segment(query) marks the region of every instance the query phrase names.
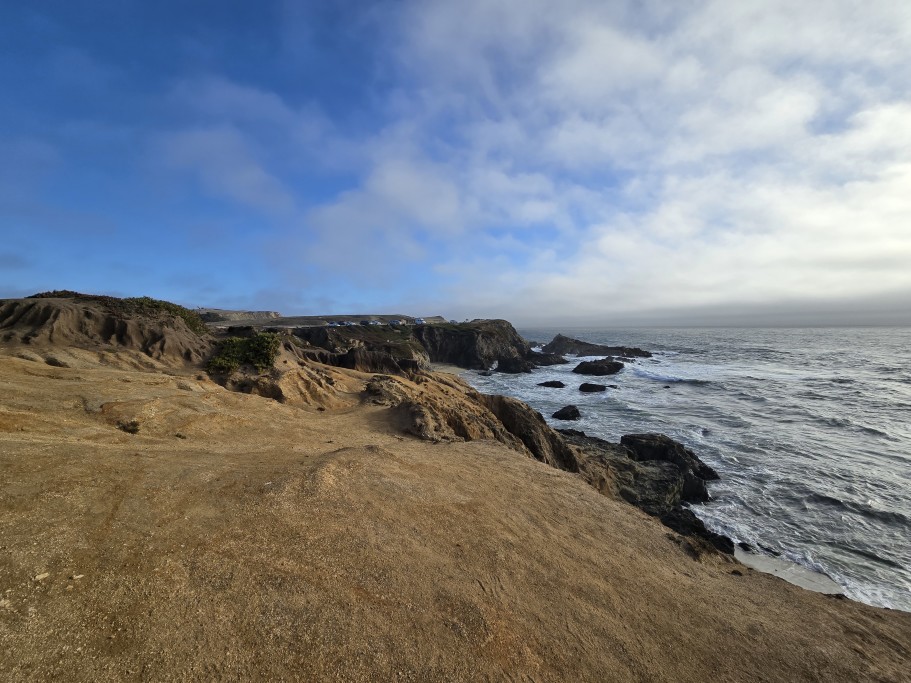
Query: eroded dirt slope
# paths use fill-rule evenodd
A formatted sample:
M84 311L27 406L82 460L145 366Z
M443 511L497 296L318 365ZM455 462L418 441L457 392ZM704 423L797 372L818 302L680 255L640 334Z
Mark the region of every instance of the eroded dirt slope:
M675 535L631 506L601 495L583 481L493 441L428 443L402 433L393 409L360 400L368 376L332 367L331 399L291 404L229 391L197 375L103 367L80 355L81 367L55 367L36 359L11 357L0 352L0 677L4 680L332 680L365 681L505 680L582 681L906 680L911 652L911 616L813 594L711 554L693 560ZM137 434L117 428L137 423Z

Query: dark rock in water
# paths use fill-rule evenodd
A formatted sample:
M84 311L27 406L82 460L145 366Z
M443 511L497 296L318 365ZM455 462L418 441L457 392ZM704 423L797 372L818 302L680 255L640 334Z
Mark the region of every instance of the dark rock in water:
M753 552L754 550L751 545L745 542L742 541L737 544L740 549L747 552Z
M540 382L537 386L553 388L563 388L566 386L563 382L555 380L551 381Z
M664 384L663 389L671 389L671 386L669 385L665 385Z
M496 370L499 372L511 374L529 373L533 370L534 365L528 361L518 356L506 356L498 359Z
M553 354L572 354L583 356L606 355L645 358L651 357L651 353L642 349L634 347L618 347L595 344L557 334L552 341L543 347L542 352Z
M561 355L555 354L548 354L535 352L531 352L526 357L526 359L535 366L542 367L569 363L569 361Z
M606 385L591 383L584 383L579 386L579 391L588 393L601 392L606 391Z
M577 420L581 418L581 414L577 406L573 405L568 405L555 412L552 416L554 419L567 420Z
M477 373L481 376L483 376L488 377L493 375L495 373L491 370L484 370Z
M572 372L578 374L597 376L604 376L618 373L624 367L624 363L608 358L594 361L584 361L574 368Z

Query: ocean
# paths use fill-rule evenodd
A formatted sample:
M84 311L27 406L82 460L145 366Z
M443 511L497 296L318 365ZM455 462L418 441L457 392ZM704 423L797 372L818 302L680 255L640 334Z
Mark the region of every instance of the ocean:
M519 329L524 338L546 344L557 333L601 344L635 346L651 351L655 357L632 361L617 375L595 378L572 374L576 358L567 365L538 368L532 374L483 376L471 370L462 376L480 391L519 397L541 412L553 427L571 427L614 442L627 433L662 432L682 442L719 471L720 481L710 483L711 502L691 508L711 529L749 544L763 553L786 559L833 578L848 597L873 605L911 611L911 328L712 329L560 329ZM583 416L577 423L554 420L549 415L567 404L577 404ZM577 391L583 380L618 386L599 395ZM555 389L535 386L546 380L563 380L567 388Z

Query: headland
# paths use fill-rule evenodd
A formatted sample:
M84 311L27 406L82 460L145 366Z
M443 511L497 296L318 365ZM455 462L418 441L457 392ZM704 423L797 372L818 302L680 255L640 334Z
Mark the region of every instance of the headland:
M560 349L537 355L506 321L390 326L276 326L272 316L214 330L191 311L151 300L64 295L0 302L0 471L2 475L3 562L0 566L0 672L5 680L538 680L543 681L904 680L911 660L911 616L807 591L738 563L724 542L694 524L684 503L700 501L711 474L692 452L661 435L633 435L617 444L550 429L540 415L516 399L480 394L452 374L431 371L433 363L514 373L565 360ZM616 364L644 349L602 351Z

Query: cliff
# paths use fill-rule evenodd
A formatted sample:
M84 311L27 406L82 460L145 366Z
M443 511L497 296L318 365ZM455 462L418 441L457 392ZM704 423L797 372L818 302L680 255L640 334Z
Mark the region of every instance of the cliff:
M246 379L276 390L271 399L224 389L196 369L123 370L86 353L79 369L47 365L30 346L0 341L0 469L3 473L3 561L0 567L0 678L5 681L246 680L443 681L906 681L911 643L911 616L807 592L696 546L610 493L599 493L576 474L547 465L549 432L526 442L507 428L537 422L518 401L475 398L457 378L441 374L383 378L300 359L284 340L273 368ZM391 384L392 403L367 390L372 382ZM73 347L47 346L58 355L75 352Z
M129 299L89 295L63 291L48 293L25 299L0 300L0 340L8 345L17 345L33 349L78 349L96 352L137 352L167 365L200 364L211 352L212 340L202 322L192 311L173 304L144 297ZM58 356L51 354L52 362L63 363Z
M455 365L461 368L486 370L500 359L525 358L532 354L528 344L516 331L510 323L504 320L476 320L469 323L453 324L448 323L414 327L413 335L427 351L431 361Z

